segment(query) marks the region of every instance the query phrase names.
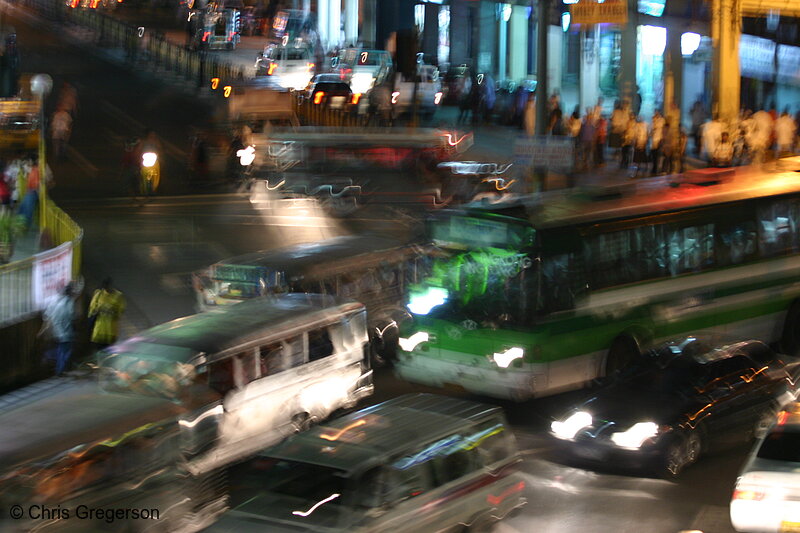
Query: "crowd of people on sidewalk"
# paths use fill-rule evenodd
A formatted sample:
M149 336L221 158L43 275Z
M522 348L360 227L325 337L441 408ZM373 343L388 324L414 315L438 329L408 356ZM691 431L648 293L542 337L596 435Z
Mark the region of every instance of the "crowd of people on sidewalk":
M40 176L37 153L20 151L14 158L6 162L0 161L0 203L3 209L12 211L19 215L23 216L28 227L32 224L38 203L39 186ZM52 173L48 167L46 171L46 179L49 186L52 182Z

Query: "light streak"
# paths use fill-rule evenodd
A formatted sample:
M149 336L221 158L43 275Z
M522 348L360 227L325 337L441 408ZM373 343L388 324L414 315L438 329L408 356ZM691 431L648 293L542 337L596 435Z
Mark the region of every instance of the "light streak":
M309 510L304 512L302 511L293 511L292 514L298 516L306 517L315 511L318 507L339 497L341 494L335 493L330 496L324 499L312 506Z
M345 433L355 428L366 424L366 420L360 419L348 425L334 434L333 435L327 434L321 434L320 438L330 441L335 441L342 437Z

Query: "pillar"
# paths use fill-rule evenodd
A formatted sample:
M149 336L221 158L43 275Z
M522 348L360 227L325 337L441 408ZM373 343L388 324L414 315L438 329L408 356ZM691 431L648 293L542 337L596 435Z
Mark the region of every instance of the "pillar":
M359 0L345 0L345 45L350 46L355 45L359 40L358 29L359 23Z
M621 60L618 84L619 97L631 103L636 90L637 51L638 49L637 35L638 27L638 4L637 0L628 0L628 23L621 30Z
M681 47L681 40L682 30L673 26L667 27L667 45L665 50L664 63L664 110L666 114L672 109L671 104L674 103L676 110L682 109L683 99L683 59Z
M581 49L580 50L581 58L579 70L579 102L581 113L588 107L596 105L598 99L601 95L600 90L600 30L597 26L581 31L580 38ZM567 113L572 109L566 108Z
M329 25L328 36L331 47L335 47L341 44L341 0L328 0L329 4L328 9L328 17Z
M549 92L546 97L557 89L561 90L563 67L563 52L564 40L563 32L560 26L547 25L548 45L547 49L548 61L547 70L548 88Z
M507 10L504 4L499 4L500 8L498 26L498 43L497 66L497 80L505 80L507 76L508 50L508 31L509 21L505 19Z
M476 73L494 73L496 69L494 58L495 50L495 46L497 42L497 27L496 4L491 2L481 2L477 11L477 20L475 26L476 34L478 39L477 46L477 64Z
M425 62L434 65L438 65L439 12L440 6L436 4L425 4L424 27L422 38L422 51L425 57Z
M458 65L470 63L470 36L471 30L469 22L469 6L467 0L452 0L450 4L450 61L451 65Z
M330 48L329 39L329 0L317 0L317 29L320 41L324 50L328 50Z
M732 120L739 116L741 83L739 57L739 44L741 33L741 16L739 0L713 0L711 14L712 18L711 27L713 54L712 74L713 82L713 99L712 110L723 120Z
M360 41L367 47L376 48L376 19L377 15L376 8L376 0L362 0L359 2L361 9L361 23Z
M311 10L311 0L303 0L302 7L303 13L306 17L310 14Z
M528 7L514 5L509 27L510 35L509 41L511 44L509 62L509 78L518 82L527 77L528 30L528 16L527 18Z
M548 84L549 20L551 0L539 0L537 16L538 21L537 28L537 76L536 99L536 126L535 131L537 135L545 135L547 126L547 103L550 90Z

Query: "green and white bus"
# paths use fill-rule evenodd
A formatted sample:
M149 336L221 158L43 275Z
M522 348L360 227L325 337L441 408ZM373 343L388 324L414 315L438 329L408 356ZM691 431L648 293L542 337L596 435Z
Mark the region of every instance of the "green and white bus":
M601 200L570 193L448 212L430 222L433 241L452 252L447 259L438 259L429 278L412 289L407 304L414 317L402 331L396 373L405 380L440 387L453 385L477 394L520 401L580 387L629 363L646 345L683 334L706 333L733 334L777 343L788 353L800 352L800 173L766 173L751 169L738 169L725 182L708 185L642 185Z

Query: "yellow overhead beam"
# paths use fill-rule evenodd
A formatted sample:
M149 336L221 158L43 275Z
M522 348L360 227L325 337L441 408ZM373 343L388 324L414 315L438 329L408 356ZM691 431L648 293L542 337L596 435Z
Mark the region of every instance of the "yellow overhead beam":
M796 17L800 17L800 1L796 0L741 0L741 15L752 17L764 16L770 12L778 12L780 16Z

